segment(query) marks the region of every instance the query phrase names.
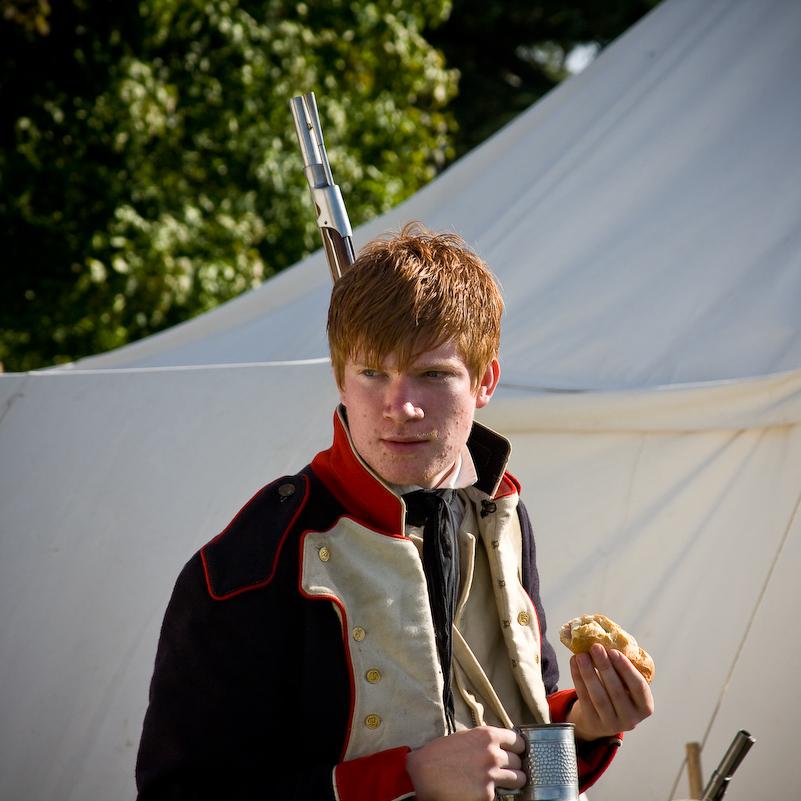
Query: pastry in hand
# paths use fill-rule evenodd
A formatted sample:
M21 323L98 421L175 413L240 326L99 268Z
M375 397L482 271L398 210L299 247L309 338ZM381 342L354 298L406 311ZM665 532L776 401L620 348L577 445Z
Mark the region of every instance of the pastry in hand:
M640 672L648 683L652 681L654 673L654 663L649 654L639 647L635 639L618 625L605 616L587 614L566 623L560 630L560 640L574 653L588 652L592 644L596 642L605 647L607 651L613 649L622 652Z

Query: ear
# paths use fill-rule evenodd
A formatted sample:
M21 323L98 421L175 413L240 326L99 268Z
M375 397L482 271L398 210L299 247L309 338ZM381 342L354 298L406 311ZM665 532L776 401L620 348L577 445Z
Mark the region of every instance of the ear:
M337 372L336 368L332 363L332 376L337 387L342 405L345 405L344 376L341 384Z
M500 366L497 358L493 358L479 383L476 395L476 409L482 408L488 404L491 397L498 385L500 376Z
M346 401L346 395L344 387L344 377L341 385L337 378L336 373L334 373L335 384L336 383L340 398L340 402L343 406L347 406Z

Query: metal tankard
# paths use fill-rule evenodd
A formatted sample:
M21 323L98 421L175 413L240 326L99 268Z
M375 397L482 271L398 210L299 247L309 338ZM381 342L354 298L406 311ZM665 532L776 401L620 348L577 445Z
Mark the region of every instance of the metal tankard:
M579 786L573 723L541 724L523 725L516 728L526 742L526 748L522 756L524 772L527 780L524 788L513 790L499 789L495 792L500 799L505 799L511 796L518 796L520 801L579 801Z

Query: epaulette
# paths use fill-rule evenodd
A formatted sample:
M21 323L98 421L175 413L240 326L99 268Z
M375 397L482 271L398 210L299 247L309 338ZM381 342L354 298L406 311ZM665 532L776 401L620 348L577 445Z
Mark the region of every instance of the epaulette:
M220 600L268 584L274 575L280 551L288 534L304 506L309 494L310 478L303 473L281 478L264 487L246 504L223 532L200 550L209 591L213 598Z

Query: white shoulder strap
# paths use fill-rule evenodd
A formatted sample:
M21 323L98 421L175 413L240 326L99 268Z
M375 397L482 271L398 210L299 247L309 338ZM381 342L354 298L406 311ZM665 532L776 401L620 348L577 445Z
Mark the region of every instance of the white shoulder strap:
M453 643L454 657L470 680L493 709L498 718L506 728L513 729L514 725L481 665L468 644L455 625L453 627Z

